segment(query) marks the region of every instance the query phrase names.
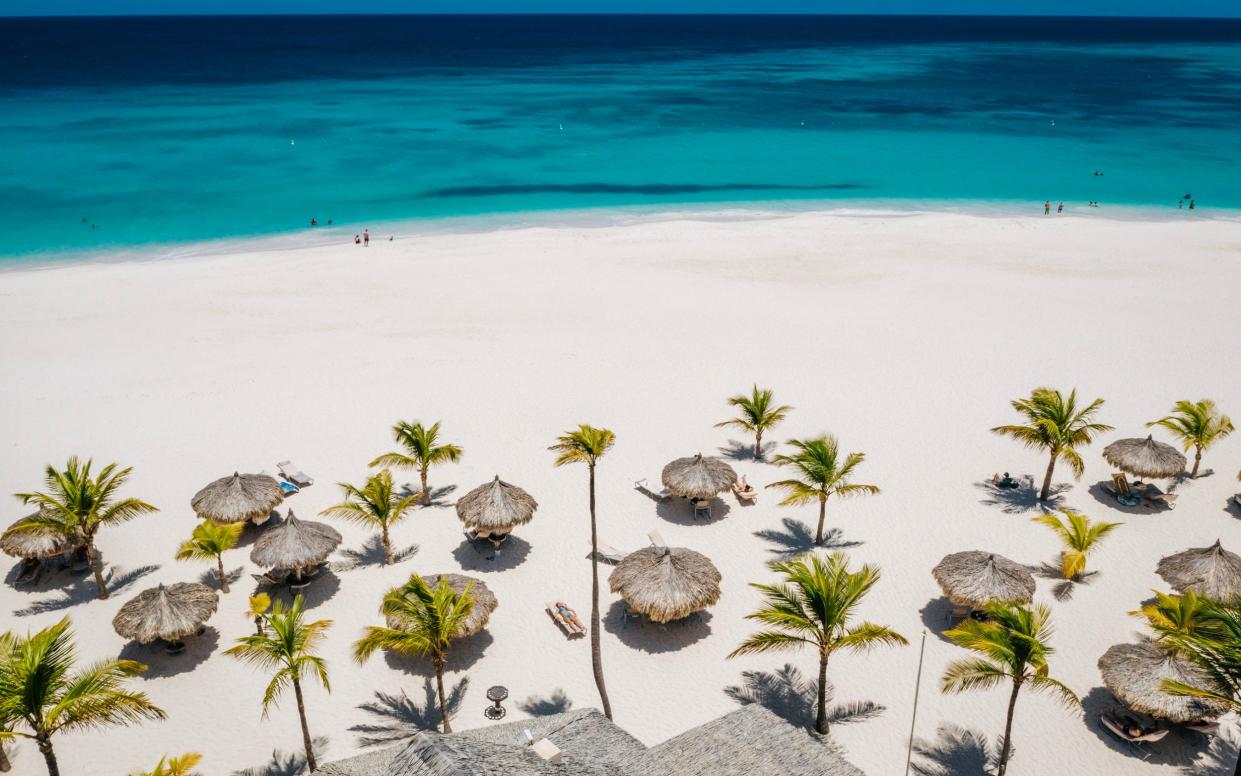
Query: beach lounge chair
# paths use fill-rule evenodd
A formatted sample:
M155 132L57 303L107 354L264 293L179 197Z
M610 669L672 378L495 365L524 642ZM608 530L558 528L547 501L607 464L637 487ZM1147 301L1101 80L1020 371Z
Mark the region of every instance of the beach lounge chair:
M1141 499L1133 490L1124 473L1117 473L1113 475L1111 485L1104 485L1105 490L1112 494L1123 506L1136 506L1140 504Z
M289 569L273 569L262 574L253 574L251 575L260 586L274 586L282 584L288 580L292 573Z
M711 502L707 499L693 501L693 506L694 510L693 515L695 519L702 518L710 520L712 516L711 511Z
M300 488L308 487L313 484L314 480L303 472L294 464L290 461L286 460L278 463L277 467L283 477L287 480Z
M18 574L14 581L14 585L22 585L35 583L41 575L43 564L41 558L24 558L21 563Z
M280 480L279 485L283 493L286 497L300 492L300 488L292 482L285 480Z
M1155 485L1150 483L1145 483L1137 492L1143 501L1149 505L1161 505L1170 509L1175 508L1176 494L1166 493Z
M1128 724L1130 721L1106 712L1100 712L1099 719L1103 727L1119 739L1125 742L1145 759L1149 759L1152 754L1143 744L1158 742L1168 735L1170 729L1166 728L1148 729L1133 721L1132 725ZM1128 727L1137 727L1144 732L1139 735L1134 735L1129 732Z
M598 561L613 564L617 564L625 558L626 554L603 542L598 542ZM591 553L588 552L587 558L591 558Z
M587 629L581 622L575 610L569 607L565 607L574 615L571 619L564 616L555 602L549 602L545 604L546 610L552 618L561 628L569 638L581 637L587 634Z
M1201 734L1205 736L1209 736L1218 733L1219 727L1218 721L1214 720L1200 720L1202 721L1184 723L1183 726L1187 729Z
M671 490L665 487L657 488L649 484L646 478L635 481L634 488L651 498L657 501L664 501L674 495Z
M734 484L732 489L739 502L743 504L751 504L755 503L757 496L757 490L747 482L744 475Z
M659 531L657 529L649 532L648 537L654 547L660 548L664 548L667 546L665 541Z

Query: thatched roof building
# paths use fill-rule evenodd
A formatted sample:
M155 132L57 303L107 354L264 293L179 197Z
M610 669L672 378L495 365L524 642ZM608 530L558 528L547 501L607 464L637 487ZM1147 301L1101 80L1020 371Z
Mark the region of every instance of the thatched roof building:
M1149 640L1137 643L1112 645L1097 661L1105 685L1120 701L1133 710L1173 722L1182 723L1218 718L1229 711L1226 705L1199 698L1175 696L1161 690L1161 682L1166 679L1200 687L1209 687L1210 680L1201 670L1187 660L1178 657Z
M663 468L661 478L664 485L677 495L698 499L706 499L731 488L737 481L737 474L729 464L719 458L705 457L700 453L693 456L673 460Z
M632 610L645 614L655 622L666 622L683 618L694 612L715 604L719 600L721 575L709 558L702 554L685 548L648 547L630 553L613 570L609 577L609 588L623 598Z
M299 520L290 509L284 522L265 530L255 544L250 556L251 560L260 567L299 570L315 566L325 561L342 541L342 536L336 529L324 523Z
M1170 445L1156 441L1149 435L1146 439L1133 438L1116 441L1106 447L1103 452L1104 458L1111 464L1120 470L1139 477L1156 478L1168 478L1176 476L1185 470L1186 457Z
M538 504L524 489L501 480L497 474L494 480L479 486L460 498L456 505L457 515L464 524L490 533L509 533L513 527L530 522Z
M145 644L158 639L175 642L193 633L214 614L218 606L219 594L203 584L183 582L167 586L161 585L144 591L123 605L113 620L114 629L120 636Z
M218 523L234 523L252 520L262 523L283 500L283 493L277 480L265 474L235 474L215 480L197 492L191 500L191 506L199 517L213 520Z
M1200 596L1219 601L1229 601L1241 595L1241 556L1222 548L1218 539L1213 545L1203 548L1193 548L1161 559L1157 566L1157 573L1175 589L1180 592L1191 590Z
M468 585L472 582L471 594L476 598L469 615L465 620L458 636L463 637L473 635L483 629L488 621L490 615L498 606L498 599L486 584L480 579L452 573L426 575L421 577L430 587L435 587L441 579L446 580L450 588L459 594L464 592ZM389 628L399 628L401 624L390 618L387 622Z
M60 527L35 521L37 513L15 521L0 537L0 550L11 556L24 559L49 558L73 548L77 543Z
M1028 603L1032 601L1035 590L1035 581L1031 573L1023 566L998 554L981 551L965 551L945 556L932 572L944 593L955 605L973 608L980 608L991 602Z

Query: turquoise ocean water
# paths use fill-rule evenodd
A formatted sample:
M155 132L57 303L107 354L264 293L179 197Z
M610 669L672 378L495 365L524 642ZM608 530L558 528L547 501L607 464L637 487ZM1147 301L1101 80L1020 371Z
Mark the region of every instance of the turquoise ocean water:
M17 261L70 252L295 232L313 217L351 228L392 220L582 208L728 202L989 202L1040 213L1043 199L1174 209L1181 196L1192 193L1202 216L1241 205L1241 23L1213 21L736 17L302 17L256 19L0 20L0 260Z

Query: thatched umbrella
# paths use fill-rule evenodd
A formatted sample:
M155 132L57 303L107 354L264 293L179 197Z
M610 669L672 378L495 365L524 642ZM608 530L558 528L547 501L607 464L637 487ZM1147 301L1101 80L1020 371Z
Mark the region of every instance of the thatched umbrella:
M490 615L498 606L498 601L494 594L482 580L468 576L452 573L426 575L421 577L429 586L436 587L441 579L446 580L452 590L461 595L472 582L471 594L476 599L469 615L465 620L457 636L462 637L470 636L481 631L486 624ZM395 618L387 617L388 628L400 629L402 623Z
M342 536L336 529L324 523L298 520L290 509L287 516L282 523L265 531L255 544L250 556L252 561L262 567L294 570L296 580L301 580L302 570L322 563L342 541Z
M251 520L262 523L283 500L283 493L277 480L265 474L235 474L215 480L196 493L190 502L194 512L201 517L210 519L218 523L235 523Z
M990 602L1031 603L1035 589L1035 581L1031 573L1023 566L998 554L981 551L965 551L945 556L932 572L947 597L956 605L974 609L980 608Z
M612 592L620 594L632 610L645 614L653 621L662 623L683 618L694 612L715 604L719 600L721 575L711 561L703 554L683 548L647 547L627 555L609 575L609 586Z
M121 636L145 644L160 638L177 645L186 636L197 632L201 625L214 614L218 606L219 597L216 591L202 584L185 582L167 586L162 585L144 591L123 605L113 620L114 629Z
M1124 439L1114 442L1106 447L1102 453L1107 461L1120 470L1139 477L1156 478L1168 478L1176 476L1185 470L1186 462L1185 456L1168 444L1156 441L1150 435L1145 439Z
M676 494L689 498L706 499L731 488L737 481L737 474L731 466L719 458L705 457L700 453L693 456L675 459L663 468L661 477L663 484Z
M46 558L58 555L76 546L76 542L62 530L53 525L39 524L35 528L20 530L28 523L34 520L37 514L15 521L0 537L0 550L13 557L30 560Z
M460 498L456 505L457 516L465 525L490 533L508 534L515 526L529 523L538 504L524 489L501 480L497 474L494 480L479 486Z
M1182 723L1218 718L1229 711L1227 705L1204 699L1171 695L1161 690L1161 682L1165 679L1181 682L1193 686L1210 687L1210 678L1196 666L1154 643L1144 642L1112 645L1097 661L1105 686L1124 704L1135 711L1173 722Z
M1181 592L1191 590L1200 596L1219 601L1229 601L1241 595L1241 556L1222 548L1219 539L1209 547L1191 549L1162 558L1157 565L1157 573L1175 589Z

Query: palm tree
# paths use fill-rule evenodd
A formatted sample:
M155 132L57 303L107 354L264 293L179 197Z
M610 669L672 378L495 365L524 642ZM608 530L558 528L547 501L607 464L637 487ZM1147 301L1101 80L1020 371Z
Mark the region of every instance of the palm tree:
M427 481L429 468L436 464L459 461L463 453L461 446L449 443L437 444L441 423L437 422L426 428L419 422L398 422L393 428L395 440L405 448L406 452L392 452L381 455L369 463L371 467L379 466L418 470L420 474L422 504L430 505L430 492Z
M246 613L246 616L253 619L256 629L256 634L260 636L264 635L264 616L270 608L272 603L271 596L263 591L249 597L249 607Z
M1026 447L1047 450L1050 458L1038 500L1045 501L1049 496L1054 469L1058 460L1064 457L1079 480L1084 472L1084 464L1076 448L1090 443L1095 434L1112 430L1111 426L1094 422L1093 418L1104 403L1103 399L1096 399L1083 409L1077 409L1076 390L1071 391L1066 400L1058 390L1042 387L1034 390L1029 398L1014 400L1011 406L1026 418L1028 425L1005 425L992 428L992 432L1021 441Z
M1220 631L1218 624L1211 614L1210 603L1207 599L1199 598L1193 590L1187 590L1181 595L1169 595L1155 591L1155 601L1129 614L1146 620L1154 634L1154 640L1173 650L1177 649L1177 640L1183 637L1218 635Z
M105 466L95 478L91 476L92 461L81 464L77 457L70 457L63 472L49 465L45 471L45 492L20 493L16 496L26 504L39 506L40 512L9 529L13 531L44 531L49 528L61 532L75 544L85 547L97 586L99 599L106 599L109 595L105 585L101 558L95 546L96 533L102 526L122 523L144 514L157 511L156 507L134 498L118 499L118 493L132 471L130 467L119 469L115 463Z
M201 776L194 768L204 758L201 754L192 752L173 757L162 757L154 769L133 774L133 776Z
M227 594L230 590L222 559L223 553L235 546L245 526L245 523L219 524L209 519L205 519L192 531L192 537L180 546L175 556L177 560L216 560L218 576L222 592Z
M267 717L270 709L290 685L294 690L309 770L316 771L317 765L307 721L302 686L303 679L310 677L317 679L327 691L331 691L325 660L313 653L332 624L330 620L303 622L303 597L299 594L287 610L281 601L276 601L269 614L263 615L264 633L239 637L237 645L225 650L226 654L256 667L275 671L266 689L263 700L263 718Z
M616 435L610 430L583 424L576 429L563 433L549 449L558 454L553 465L560 466L572 463L586 463L589 474L589 505L591 525L592 607L590 631L593 673L605 716L612 720L612 712L605 684L601 657L598 558L598 545L595 472L598 461L614 444Z
M437 688L444 732L452 733L443 679L443 673L452 641L460 635L465 621L471 613L476 600L472 591L473 582L468 583L464 591L458 593L451 588L447 580L441 577L433 588L415 573L404 586L390 590L384 597L380 610L389 623L400 624L398 628L373 626L367 628L364 637L355 644L354 653L356 661L363 664L377 649L430 658L436 674Z
M764 595L763 607L746 617L771 627L750 636L730 654L730 658L741 655L796 649L809 645L817 649L819 660L818 693L815 730L822 735L829 732L826 704L827 698L827 670L830 657L836 650L865 651L880 645L907 645L905 637L888 628L865 621L856 624L851 621L855 610L880 577L880 568L866 564L855 572L849 571L847 554L835 551L825 559L809 554L793 560L771 562L770 569L785 576L782 584L750 584Z
M759 389L755 383L750 395L739 395L728 398L728 403L739 409L739 417L716 423L715 428L734 427L755 434L754 458L759 461L762 457L762 438L765 432L773 428L787 417L787 413L794 408L787 405L773 406L773 393L771 389Z
M1078 697L1064 684L1049 676L1048 656L1055 652L1047 643L1051 635L1050 610L1042 604L1031 607L996 603L986 606L986 621L979 621L969 618L943 634L960 646L977 653L980 657L953 661L947 668L941 680L941 691L954 694L970 690L989 689L1009 680L1012 685L1007 711L997 776L1004 776L1011 747L1012 726L1016 704L1021 687L1028 685L1031 689L1050 693L1069 707L1080 705Z
M388 566L394 563L389 531L390 527L409 516L418 500L419 494L403 495L394 488L391 470L383 469L378 474L371 476L361 488L345 483L337 483L344 493L345 501L322 510L321 515L338 517L353 523L380 529L385 555L385 562Z
M1161 419L1146 423L1148 427L1159 426L1167 429L1182 440L1184 449L1187 453L1191 447L1195 450L1194 464L1190 475L1191 479L1196 479L1203 451L1235 430L1229 417L1220 413L1213 400L1203 399L1197 402L1185 400L1176 402L1171 414Z
M1058 535L1066 547L1061 554L1061 574L1065 580L1074 580L1085 572L1087 556L1096 549L1103 538L1123 523L1102 522L1092 522L1085 515L1066 509L1059 509L1065 520L1053 515L1045 515L1033 518L1034 522L1048 526Z
M14 737L33 739L45 760L49 776L59 776L60 771L53 747L53 737L56 733L110 726L126 726L147 719L164 719L164 711L152 704L145 693L128 691L124 687L126 680L145 671L147 666L131 660L102 660L75 670L77 656L68 617L49 627L24 637L11 631L0 634L0 732L0 741Z
M797 449L793 455L777 455L774 460L775 465L793 467L800 477L771 483L765 487L783 489L787 494L780 504L797 506L819 501L819 517L815 543L822 545L824 538L825 506L830 496L843 497L880 493L877 486L865 484L853 484L848 481L855 468L864 461L864 453L851 453L842 457L835 437L827 434L809 440L790 439L788 443Z

